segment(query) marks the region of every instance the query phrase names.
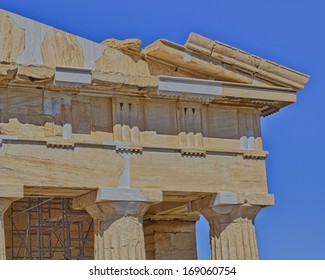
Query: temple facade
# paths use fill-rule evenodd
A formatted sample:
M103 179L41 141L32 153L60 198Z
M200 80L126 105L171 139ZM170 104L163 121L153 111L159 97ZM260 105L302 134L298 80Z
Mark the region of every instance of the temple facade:
M211 259L258 259L254 219L261 209L275 204L273 195L268 193L265 160L268 154L263 149L260 118L265 117L296 101L296 92L302 90L310 77L306 75L222 43L191 33L184 46L161 39L142 49L140 39L115 40L110 38L99 44L0 9L0 259L197 259L195 224L202 214L208 221L210 228Z

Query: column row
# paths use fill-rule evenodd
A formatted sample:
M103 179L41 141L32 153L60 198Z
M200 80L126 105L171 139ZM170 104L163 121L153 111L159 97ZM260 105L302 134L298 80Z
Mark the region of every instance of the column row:
M260 209L273 204L273 196L264 194L249 195L233 193L219 193L188 203L188 216L185 214L177 216L168 215L168 218L156 216L143 221L144 215L151 204L163 201L162 192L157 190L143 191L136 189L101 189L74 199L73 204L73 209L85 209L90 214L94 221L94 258L100 260L114 260L169 259L197 259L196 236L195 224L199 217L200 212L208 220L210 228L211 259L215 260L238 259L258 259L258 253L256 239L254 220ZM0 259L6 259L6 253L4 229L4 214L14 199L9 197L0 197Z
M165 220L162 214L160 218L156 216L143 222L144 215L151 204L163 201L161 192L157 191L147 195L140 190L132 189L101 189L101 194L91 201L79 199L79 207L86 209L93 218L95 227L95 259L197 259L195 223L197 219L193 219L193 214L186 218L186 214L181 217L169 215ZM202 214L209 221L210 230L211 259L217 260L228 259L258 259L258 254L254 221L261 208L273 204L273 196L265 194L242 194L222 192L188 203L188 212Z

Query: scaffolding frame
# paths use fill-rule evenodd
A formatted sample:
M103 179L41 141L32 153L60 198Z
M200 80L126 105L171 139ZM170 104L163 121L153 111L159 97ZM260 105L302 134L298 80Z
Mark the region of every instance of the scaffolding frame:
M14 260L22 259L37 260L50 260L54 259L75 260L80 260L93 259L93 252L87 254L86 247L93 247L93 221L86 211L80 210L73 210L71 207L71 199L67 198L27 198L14 202L11 206L10 214L11 234L11 258Z

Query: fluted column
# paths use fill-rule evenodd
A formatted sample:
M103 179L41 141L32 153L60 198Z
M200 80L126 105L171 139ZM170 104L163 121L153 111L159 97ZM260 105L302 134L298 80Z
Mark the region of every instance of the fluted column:
M256 216L263 207L267 207L274 204L274 198L272 194L262 193L246 193L224 192L219 192L193 201L188 204L188 211L191 212L197 211L204 215L208 221L210 226L210 235L211 259L216 260L240 260L246 259L251 260L258 259L258 254L255 229L254 220Z
M246 203L239 205L226 205L210 207L203 210L202 213L208 220L210 227L210 235L211 259L216 260L254 260L258 259L258 254L255 229L254 220L261 208L260 206L252 205Z
M0 198L0 260L5 260L6 258L6 247L5 236L4 219L4 215L9 206L11 205L12 201L11 199L7 198Z
M94 258L98 260L141 260L145 259L145 252L143 226L143 216L149 205L149 203L144 202L118 201L120 202L101 202L85 207L85 208L94 220Z
M151 203L162 201L162 192L158 190L151 190L149 191L136 189L108 188L102 188L97 191L78 197L73 200L73 208L78 209L84 209L90 214L94 221L94 258L97 260L141 260L145 259L145 245L143 227L143 216Z

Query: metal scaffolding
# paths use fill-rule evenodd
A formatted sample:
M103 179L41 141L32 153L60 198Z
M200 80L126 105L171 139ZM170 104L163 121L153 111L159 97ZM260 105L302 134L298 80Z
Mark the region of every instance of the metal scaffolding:
M14 202L11 207L10 219L11 227L11 259L28 259L32 260L59 259L69 260L78 259L93 259L93 221L86 211L78 211L71 209L71 199L67 198L27 198Z

